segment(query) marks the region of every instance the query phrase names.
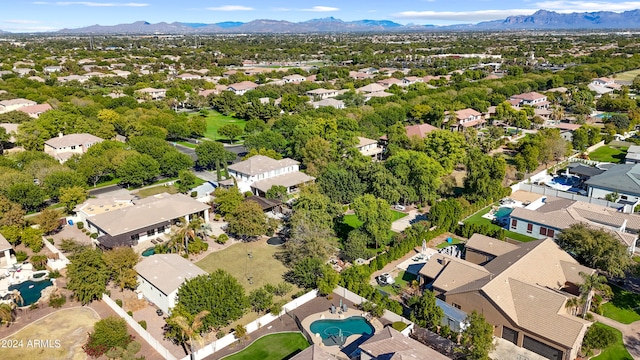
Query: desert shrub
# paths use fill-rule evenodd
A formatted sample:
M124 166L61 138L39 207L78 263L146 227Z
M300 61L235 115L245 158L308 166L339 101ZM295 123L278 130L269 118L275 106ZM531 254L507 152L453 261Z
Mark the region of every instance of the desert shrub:
M614 329L609 327L604 326L596 323L587 330L584 337L582 345L583 349L587 351L594 349L604 349L616 342L616 333Z
M133 312L131 311L127 311L127 314L131 317L133 317Z
M145 320L142 320L137 323L142 327L142 328L146 330L147 328L147 324Z
M123 307L123 303L121 299L116 299L115 302L118 306L122 308Z
M59 294L52 294L49 299L49 306L53 307L54 308L59 308L63 306L66 303L67 299L65 295L61 294L57 293Z
M99 357L109 350L115 347L125 348L134 339L127 333L127 326L125 320L117 317L111 316L96 322L94 326L94 331L90 333L87 342L83 345L83 349L88 356L95 357Z
M92 239L97 239L98 235L98 233L91 233L90 236Z
M59 270L54 270L49 272L49 278L53 279L60 278L62 276Z
M84 229L84 223L82 222L77 222L76 224L78 229Z
M217 243L221 244L225 244L228 240L228 235L224 234L221 234L216 240Z
M226 336L225 332L221 330L216 333L216 337L217 339L221 339L222 337Z
M21 263L28 259L28 256L26 252L24 251L16 251L16 254L15 252L17 262Z

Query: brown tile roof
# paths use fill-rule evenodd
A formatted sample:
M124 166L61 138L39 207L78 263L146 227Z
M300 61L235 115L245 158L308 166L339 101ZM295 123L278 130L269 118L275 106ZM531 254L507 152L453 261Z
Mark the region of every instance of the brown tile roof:
M465 109L464 109L456 111L456 118L459 120L467 119L471 117L479 116L483 115L481 113L473 109L469 108Z
M421 343L408 337L403 336L400 332L390 327L385 328L360 345L360 349L378 359L413 359L448 360L449 358Z
M103 141L103 139L93 135L86 133L79 134L70 134L57 137L45 141L45 144L57 149L73 146L84 146L93 144L98 143Z
M34 105L22 107L16 110L29 114L38 114L43 113L52 109L52 107L48 104L40 104L38 105Z
M526 101L534 101L534 100L546 97L545 95L535 92L527 92L529 93L524 93L512 96L511 98L516 99L520 99Z
M242 82L229 85L228 88L229 89L237 91L249 90L257 88L258 86L257 84L250 81L242 81Z
M308 347L302 351L289 359L291 360L335 360L336 358L332 355L326 352L321 346L315 344Z
M425 138L427 134L433 131L438 130L438 128L433 126L429 124L421 124L417 125L413 125L407 126L405 128L407 136L410 138L414 136L417 136L421 138Z
M377 92L381 92L385 90L385 89L386 88L381 85L376 83L374 83L361 87L357 89L357 92L373 93Z
M426 264L420 269L419 274L435 279L433 286L444 291L450 291L474 281L484 278L492 274L481 266L450 256L442 254L434 254Z
M206 275L207 273L188 260L177 254L158 254L147 257L135 266L137 273L165 294L168 295L179 288L186 280L202 275Z
M518 248L518 245L513 244L480 234L473 234L466 243L465 246L467 249L471 248L482 252L488 254L496 256L503 255Z

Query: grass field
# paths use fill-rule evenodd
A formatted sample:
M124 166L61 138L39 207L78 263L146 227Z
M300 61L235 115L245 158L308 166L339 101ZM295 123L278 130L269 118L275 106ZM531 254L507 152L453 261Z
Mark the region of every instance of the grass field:
M248 347L240 352L223 358L225 360L252 360L256 359L265 360L279 360L286 359L308 347L308 343L302 334L297 332L289 333L278 333L264 336L255 341Z
M261 287L266 284L276 284L284 281L283 274L288 270L281 262L274 257L280 251L280 247L268 245L264 240L246 243L237 243L221 251L217 251L210 254L200 261L195 264L210 273L218 269L222 269L226 271L236 278L243 286L247 292Z
M602 304L603 314L604 316L624 324L628 324L640 320L640 294L633 293L615 286L610 286L614 294L613 298L609 302Z
M79 360L88 358L81 348L86 340L87 335L93 328L94 323L101 319L94 311L88 308L72 308L57 311L48 316L34 322L10 336L4 339L0 357L4 360L45 359L64 359ZM33 340L49 340L49 346L35 344ZM18 345L12 348L6 346L11 344ZM55 340L60 341L57 347Z
M616 343L605 349L597 356L590 359L594 360L631 360L633 359L625 347L622 338L622 334L618 329L611 328L616 333ZM596 322L591 326L605 327L610 328L610 327L606 325Z
M452 245L456 245L460 243L461 241L461 240L456 238L452 238L452 242L450 243L446 242L446 241L436 246L437 249L441 249Z
M362 226L363 222L359 220L355 214L351 214L349 215L344 215L342 224L339 225L337 230L339 238L346 238L351 230L357 229ZM392 214L392 222L407 216L407 214L399 211L391 210ZM391 230L389 236L393 236L394 233Z
M609 146L603 146L588 154L590 160L603 162L620 163L624 162L628 147L622 147L618 148Z
M636 76L640 75L640 69L635 69L637 70L633 70L621 73L615 75L615 79L619 80L628 81L632 81L634 80Z
M244 120L240 119L230 116L226 116L222 114L212 110L210 110L206 118L207 124L207 129L204 136L212 140L229 140L229 138L222 136L218 135L218 129L222 126L228 124L235 124L239 126L244 129L246 123ZM195 113L190 116L202 116L198 113ZM236 138L236 143L238 140Z
M486 224L491 227L500 228L498 225L494 224L488 219L481 217L490 211L492 206L497 204L489 205L489 206L470 217L463 222L466 223L482 225ZM524 235L511 231L505 230L505 236L512 239L523 242L527 242L532 241L537 239Z

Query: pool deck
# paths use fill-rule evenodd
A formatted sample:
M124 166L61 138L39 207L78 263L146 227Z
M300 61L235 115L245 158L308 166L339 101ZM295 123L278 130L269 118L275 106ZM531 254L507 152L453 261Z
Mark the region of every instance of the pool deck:
M307 333L311 334L311 339L315 345L319 345L327 352L340 358L347 358L342 351L342 348L346 348L350 344L359 339L362 335L352 335L347 338L343 346L327 346L323 344L321 336L318 334L313 334L310 330L310 324L317 320L337 320L344 319L355 316L361 317L365 317L374 328L374 333L380 332L383 328L383 326L376 318L372 318L362 311L352 308L348 308L347 312L338 313L337 311L333 314L328 310L316 313L308 316L301 321L301 325Z

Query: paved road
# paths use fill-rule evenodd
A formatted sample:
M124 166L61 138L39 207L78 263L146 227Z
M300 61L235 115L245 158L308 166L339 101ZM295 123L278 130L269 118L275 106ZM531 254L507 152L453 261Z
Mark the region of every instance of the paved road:
M118 192L122 190L126 190L119 185L115 184L117 185L112 185L99 188L95 189L89 189L88 191L90 196L100 197L102 195L114 192Z

